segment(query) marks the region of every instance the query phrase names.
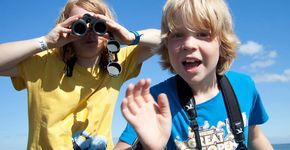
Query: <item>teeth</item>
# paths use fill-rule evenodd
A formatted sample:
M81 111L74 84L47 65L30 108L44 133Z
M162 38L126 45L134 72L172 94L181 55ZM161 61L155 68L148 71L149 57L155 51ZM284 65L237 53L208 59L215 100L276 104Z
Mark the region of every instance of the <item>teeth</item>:
M198 66L200 63L200 61L196 60L186 60L181 63L185 66L193 66L191 65L195 66Z
M193 63L197 61L193 60L187 60L184 62L189 63Z

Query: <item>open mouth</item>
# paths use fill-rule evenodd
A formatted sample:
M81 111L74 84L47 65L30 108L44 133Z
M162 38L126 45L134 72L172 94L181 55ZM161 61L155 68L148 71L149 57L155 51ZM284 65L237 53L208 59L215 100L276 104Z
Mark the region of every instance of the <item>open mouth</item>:
M188 59L184 61L182 61L182 65L186 68L185 69L189 70L187 69L193 69L198 67L202 62L202 61L195 59Z

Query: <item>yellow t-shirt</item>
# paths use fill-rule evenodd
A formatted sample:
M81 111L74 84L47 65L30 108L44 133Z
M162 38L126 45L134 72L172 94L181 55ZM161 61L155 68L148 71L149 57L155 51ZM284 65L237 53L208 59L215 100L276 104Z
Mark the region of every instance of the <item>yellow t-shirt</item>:
M29 132L28 149L35 149L39 150L44 149L55 149L59 150L66 149L72 149L72 137L75 132L84 130L92 135L98 135L106 137L108 144L107 149L113 149L112 135L111 127L114 108L121 85L127 80L138 75L140 71L141 65L137 63L134 55L138 55L134 50L135 46L130 46L121 49L118 55L118 61L121 65L123 69L119 77L115 78L109 76L107 72L102 71L98 68L91 69L82 67L76 64L74 68L72 77L66 77L64 73L65 64L57 54L51 51L46 51L33 56L19 64L18 69L20 77L12 79L15 89L19 90L27 88L28 96L29 126Z

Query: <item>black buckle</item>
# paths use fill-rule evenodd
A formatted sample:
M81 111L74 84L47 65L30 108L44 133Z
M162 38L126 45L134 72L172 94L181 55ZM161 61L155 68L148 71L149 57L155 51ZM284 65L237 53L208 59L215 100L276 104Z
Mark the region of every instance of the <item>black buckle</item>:
M242 122L239 122L235 123L234 131L235 129L234 133L235 132L234 136L235 134L235 139L237 143L242 143L244 140L244 132L243 123Z

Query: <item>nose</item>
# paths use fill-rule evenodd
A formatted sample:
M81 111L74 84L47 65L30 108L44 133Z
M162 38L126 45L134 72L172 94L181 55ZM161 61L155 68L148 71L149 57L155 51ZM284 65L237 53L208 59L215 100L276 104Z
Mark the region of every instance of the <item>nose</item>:
M94 31L91 29L89 29L87 33L87 36L97 36L96 32L95 34Z
M198 42L199 40L195 37L191 35L189 35L184 38L184 42L182 46L182 50L196 50L198 47Z

